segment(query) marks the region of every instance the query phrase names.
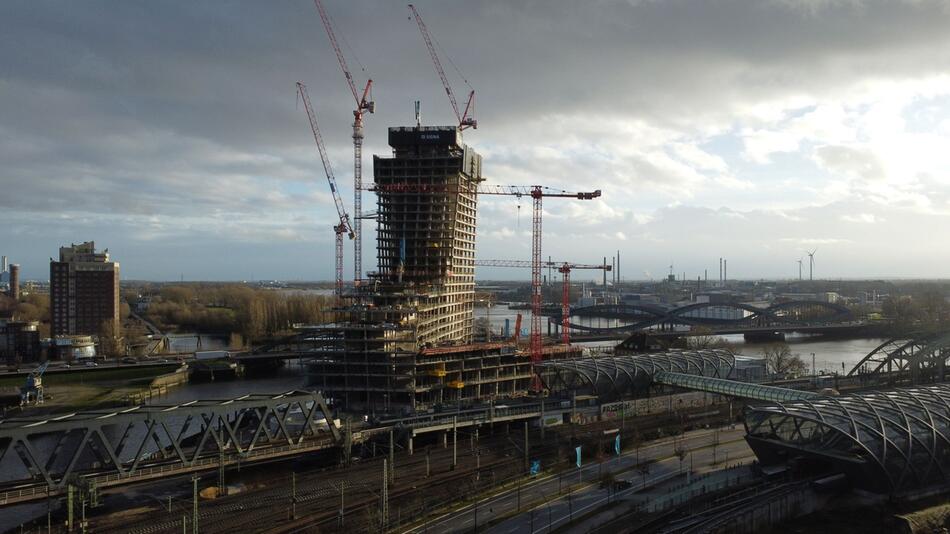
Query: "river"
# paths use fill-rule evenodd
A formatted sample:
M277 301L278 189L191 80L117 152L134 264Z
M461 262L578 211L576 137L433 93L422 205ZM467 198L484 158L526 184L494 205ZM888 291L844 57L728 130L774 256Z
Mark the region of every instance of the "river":
M886 340L877 338L859 339L836 339L819 336L792 334L785 336L793 354L799 354L811 369L811 354L815 353L815 365L819 371L848 371L865 356ZM522 327L523 336L527 336L530 325L531 310L512 310L506 305L497 305L489 307L475 307L475 318L489 318L493 336L502 337L507 319L513 332L518 313L523 314ZM741 354L752 357L761 357L763 349L769 343L747 343L741 335L720 336L725 340L735 345ZM619 326L624 323L617 319L585 317L572 317L572 322L585 325L609 327ZM579 343L583 346L607 346L616 345L616 341ZM547 333L547 316L542 321L542 332Z

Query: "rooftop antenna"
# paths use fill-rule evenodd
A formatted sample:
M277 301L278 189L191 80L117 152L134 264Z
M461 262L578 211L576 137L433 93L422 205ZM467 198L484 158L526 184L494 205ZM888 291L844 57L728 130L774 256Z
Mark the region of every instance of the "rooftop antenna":
M416 127L419 128L421 127L421 104L419 100L415 100L415 113Z

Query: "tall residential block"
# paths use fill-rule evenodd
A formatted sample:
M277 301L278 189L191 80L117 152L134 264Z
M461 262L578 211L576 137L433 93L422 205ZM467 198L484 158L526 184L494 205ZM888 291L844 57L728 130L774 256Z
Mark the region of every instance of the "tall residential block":
M106 324L112 328L112 332L119 332L120 322L119 286L120 274L119 263L110 261L108 250L96 253L94 241L60 248L59 261L50 261L50 299L51 332L53 336L70 335L99 335Z
M19 300L19 276L20 266L17 264L13 264L9 266L9 290L8 295L15 300Z
M7 272L8 268L8 257L4 255L5 256L0 256L0 273Z

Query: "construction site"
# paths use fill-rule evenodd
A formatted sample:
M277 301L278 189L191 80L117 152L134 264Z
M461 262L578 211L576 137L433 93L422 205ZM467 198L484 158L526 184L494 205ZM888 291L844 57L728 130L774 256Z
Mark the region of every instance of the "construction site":
M414 6L409 5L458 122L449 126L422 126L417 101L415 126L388 128L389 156L373 156L373 185L364 188L362 173L363 124L365 113L374 113L371 78L360 92L339 46L332 21L320 1L316 5L353 97L354 198L352 219L341 198L306 86L297 84L337 207L339 223L334 226L336 237L336 289L339 303L336 323L301 327L301 340L312 343L319 356L308 362L309 383L349 411L409 412L448 403L455 404L523 396L540 389L532 367L545 359L580 354L580 349L570 347L566 336L563 345L543 346L541 334L541 207L544 196L591 200L601 192L573 193L537 186L486 185L480 155L462 141L463 131L477 128L473 89L463 107L457 102L428 29ZM533 208L532 233L532 292L529 343L520 345L517 333L505 342L473 343L477 217L478 198L484 195L505 195L532 200ZM362 220L376 220L377 271L364 272L362 264ZM343 282L344 235L349 237L354 247L354 277L352 286ZM362 213L362 190L376 193L376 213Z
M310 361L311 384L352 410L390 411L423 409L437 405L526 395L532 388L532 354L530 345L519 345L518 339L489 343L473 343L473 324L477 204L479 194L520 194L521 189L482 185L482 157L462 142L459 127L390 127L388 140L393 152L391 157L374 156L374 190L377 196L377 251L379 268L341 295L340 323L307 327L306 335L320 342L322 356ZM540 359L577 354L581 351L564 346L541 346Z

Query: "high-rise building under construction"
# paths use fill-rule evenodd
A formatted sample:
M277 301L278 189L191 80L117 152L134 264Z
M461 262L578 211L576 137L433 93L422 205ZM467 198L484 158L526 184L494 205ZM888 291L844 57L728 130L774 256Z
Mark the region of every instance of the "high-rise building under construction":
M374 156L374 186L377 196L377 250L379 269L359 284L348 305L341 308L341 323L311 327L299 338L319 343L321 355L309 364L311 384L350 409L389 411L523 394L529 389L532 375L530 359L512 343L473 343L474 275L477 193L481 175L481 156L462 142L457 127L399 127L388 129L392 156Z
M451 341L472 342L477 186L481 179L481 156L461 142L458 130L453 127L410 127L389 129L389 143L393 150L393 157L374 157L374 176L378 210L377 252L380 270L372 278L374 289L372 296L375 305L385 307L412 307L417 315L414 320L415 336L419 344Z

